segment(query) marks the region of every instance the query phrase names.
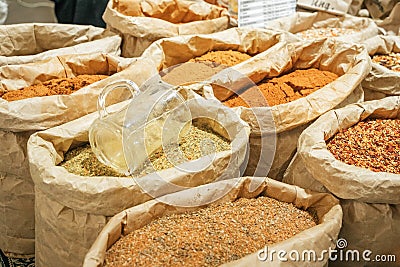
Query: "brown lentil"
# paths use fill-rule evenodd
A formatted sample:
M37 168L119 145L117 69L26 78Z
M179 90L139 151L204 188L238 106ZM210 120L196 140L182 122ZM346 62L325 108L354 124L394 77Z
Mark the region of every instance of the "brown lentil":
M308 69L304 70L296 70L288 74L275 78L262 80L258 85L248 89L239 95L234 95L225 101L224 104L229 107L235 107L239 106L250 107L254 107L273 106L290 102L306 96L318 90L336 79L338 76L332 72L315 69Z
M66 153L64 161L59 165L65 168L71 173L82 176L108 176L123 177L124 175L98 161L89 144L88 144L72 149ZM212 141L215 147L215 152L219 152L227 150L231 148L228 140L217 134L210 129L203 125L200 127L192 126L187 134L180 139L179 148L187 161L197 159L213 151L204 151L202 144L206 139ZM167 158L162 149L161 148L149 157L149 159L143 167L133 175L136 176L143 176L150 173L173 167L174 166Z
M400 72L400 53L395 53L393 52L387 55L376 55L372 57L372 61L381 65L393 71L395 71Z
M268 197L259 197L252 199L241 198L233 202L229 202L218 205L214 205L195 211L178 214L169 215L159 218L121 238L106 253L105 266L218 266L224 263L239 259L248 254L253 253L267 245L283 241L317 224L318 220L308 212L297 208L291 203L282 202Z
M372 119L363 121L347 129L340 131L327 141L327 149L333 154L335 158L347 164L370 169L375 172L386 172L400 174L400 119Z
M327 27L329 28L320 28L310 29L296 33L298 36L304 39L313 39L329 37L337 37L345 35L351 35L359 32L359 30L355 29L342 28L338 28L332 27L333 28Z
M206 61L216 63L221 65L230 66L228 67L233 66L251 58L251 56L245 53L244 53L237 51L228 50L226 51L211 51L199 57L194 58L188 61L191 62L199 62Z
M69 78L65 78L53 79L37 84L32 85L18 90L9 91L0 96L4 99L8 101L12 101L35 97L55 95L67 95L73 93L78 90L93 83L106 78L109 76L103 75L78 75L77 77Z

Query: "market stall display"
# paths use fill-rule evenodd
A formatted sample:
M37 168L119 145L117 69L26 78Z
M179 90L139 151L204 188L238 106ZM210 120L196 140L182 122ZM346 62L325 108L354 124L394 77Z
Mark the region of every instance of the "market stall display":
M341 223L341 210L336 200L332 195L309 192L297 187L285 184L266 178L244 177L210 184L168 195L126 210L114 216L104 228L86 256L84 266L101 266L106 263L113 267L113 262L127 264L130 260L165 265L174 260L179 265L187 264L182 261L193 259L195 266L218 266L226 262L228 266L262 266L267 263L257 258L257 252L267 245L269 250L302 251L307 249L314 250L319 256L322 250L334 247ZM124 254L146 246L148 242L155 243L153 247L162 247L154 257L140 256L136 258L124 259ZM139 246L119 246L125 239L141 238ZM184 245L177 247L175 242L168 247L170 240L179 240ZM157 254L165 251L171 250L164 257L157 260ZM317 220L313 222L311 217L305 210L312 211ZM206 256L201 256L204 251L195 246L205 246L204 252L210 251ZM158 227L161 237L152 231L153 227ZM146 235L154 236L153 240L145 241ZM196 206L186 207L184 203L196 203ZM204 234L198 237L194 235L204 230ZM327 257L320 260L322 264L327 263ZM281 265L294 263L289 260ZM164 235L163 229L172 235ZM226 242L226 246L220 247L222 242ZM260 222L263 226L253 227ZM271 257L266 261L271 264ZM183 220L192 222L184 224ZM260 215L262 222L257 221ZM300 262L301 266L309 266ZM140 232L140 237L134 234ZM253 236L257 232L257 239ZM226 188L230 189L227 195ZM255 240L249 241L252 236ZM216 238L220 240L212 242Z
M248 29L235 28L217 33L205 35L192 35L166 38L158 41L153 44L143 53L143 57L150 58L154 61L161 74L172 72L177 72L176 77L172 82L176 84L180 83L204 81L204 79L218 73L230 65L227 75L220 75L210 80L214 82L214 95L220 100L224 100L234 94L234 92L250 82L258 82L262 80L262 75L264 71L257 70L258 63L263 58L267 58L270 54L269 50L276 45L285 41L291 42L300 40L291 34L279 31L256 29ZM208 61L196 66L186 63L192 61L199 61L202 57L213 61L212 64ZM240 78L244 78L240 83L236 80ZM197 69L191 71L192 66ZM202 72L207 74L202 76ZM230 82L235 79L235 83Z
M400 234L398 227L394 227L399 223L399 174L398 163L399 111L400 97L393 96L378 100L361 103L330 111L322 116L301 134L299 139L298 148L298 154L289 166L284 177L284 182L294 184L320 192L329 192L340 198L340 202L344 212L343 225L340 236L347 240L347 250L354 250L363 251L367 249L372 251L374 255L381 254L400 256L400 251L397 244ZM348 266L365 266L366 262L352 262ZM338 261L332 264L339 266L342 262Z
M370 59L365 49L359 45L351 44L332 39L321 39L307 42L280 42L266 51L230 68L241 74L234 76L229 74L224 77L223 72L206 81L205 86L198 90L199 94L207 98L217 98L227 105L233 107L243 119L250 124L252 131L250 137L250 153L248 165L245 174L262 176L267 175L272 178L280 180L296 150L297 139L300 134L312 121L331 109L351 103L363 101L363 92L360 84L370 70ZM146 50L145 55L151 51L159 58L158 66L169 65L170 59L180 60L173 56L178 47L194 48L193 37L186 37L186 41L180 38L165 39ZM267 92L262 84L258 89L254 83L250 83L252 89L248 89L242 85L249 85L249 78L258 83L264 79L273 83L280 80L284 81ZM221 84L221 81L227 81L225 91L215 90L215 83ZM293 91L291 96L289 86L299 89L304 93L303 97ZM241 97L244 93L246 99L240 99L234 96L224 102L226 96L234 95L236 91ZM319 79L310 75L320 74ZM303 79L300 73L308 73ZM289 72L293 73L276 78ZM290 77L296 75L294 79L290 81ZM274 137L276 133L276 148ZM282 98L278 96L280 90ZM211 88L208 84L214 84Z
M93 53L98 52L120 55L120 47L122 38L115 33L104 29L91 26L44 23L29 23L25 24L0 25L0 40L8 40L0 45L0 66L6 65L21 64L29 63L54 57L58 55L77 54Z
M129 76L140 84L157 72L149 60L126 59L108 54L95 53L91 54L58 56L54 58L33 63L17 65L9 65L0 67L0 127L0 135L2 139L2 145L0 149L0 173L1 177L0 196L0 203L3 213L0 217L0 249L7 254L27 255L34 253L35 224L34 217L34 185L29 170L26 147L29 136L36 131L43 130L77 118L97 110L97 98L104 86L109 83ZM82 77L78 75L104 75L102 80L90 84L87 78L78 84L85 86L71 94L63 94L67 84L67 79ZM109 97L109 104L124 100L130 95L123 91L117 91ZM36 88L25 93L25 99L20 98L24 93L20 89L32 86ZM39 86L48 83L53 83L51 87L55 94L50 95L49 88ZM137 75L137 68L141 68L141 75ZM62 83L57 83L53 79Z
M104 13L103 18L109 28L122 34L123 38L122 53L123 57L129 57L140 56L147 47L156 40L167 37L191 34L207 34L220 31L225 30L229 27L230 23L229 13L226 9L200 1L174 0L150 0L146 1L130 0L110 0Z
M192 266L374 266L381 255L387 261L381 266L398 266L400 229L399 161L400 141L400 0L304 0L276 1L272 4L218 0L103 0L103 18L107 28L59 23L25 23L0 26L0 186L0 265L35 266L85 267L133 265ZM308 255L308 259L282 261L277 258L280 250L298 257ZM272 20L266 18L284 13L290 5L292 15ZM370 250L371 262L363 261ZM347 260L358 256L360 260Z
M74 174L58 164L62 163L66 154L89 141L88 132L91 125L97 119L98 114L94 113L57 127L31 135L28 145L28 153L32 176L35 184L36 218L36 263L42 266L78 266L82 264L84 256L103 227L111 217L125 209L166 194L212 182L216 180L240 176L240 167L245 159L249 132L249 127L234 112L215 101L194 97L187 100L193 117L199 120L192 125L202 128L206 126L225 138L224 147L210 158L205 154L196 160L189 160L175 167L153 172L137 178L102 176L93 177ZM122 104L111 106L117 110L121 108ZM67 250L69 255L74 254L73 258L64 256ZM202 153L203 147L198 151L190 150L195 153ZM200 140L186 140L194 144ZM185 138L191 138L189 133ZM225 140L229 140L228 147ZM195 138L204 138L196 135ZM187 91L189 97L191 91Z
M372 70L362 83L363 88L365 91L365 100L373 100L383 98L387 96L400 95L400 36L376 36L366 41L365 44L372 61Z

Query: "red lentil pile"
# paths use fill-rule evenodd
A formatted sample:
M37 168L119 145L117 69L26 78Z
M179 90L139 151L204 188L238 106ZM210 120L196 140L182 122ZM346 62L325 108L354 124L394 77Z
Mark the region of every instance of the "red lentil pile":
M197 211L171 215L162 217L151 222L145 226L132 232L118 240L106 253L105 266L216 266L239 259L262 248L266 245L283 241L317 224L317 218L308 212L297 208L290 203L281 202L267 197L259 197L254 199L241 198L235 201L207 207Z
M348 164L369 169L375 172L386 172L400 174L400 119L373 119L362 121L349 128L339 132L327 142L327 149L333 154L336 159Z
M381 65L393 71L395 71L400 72L400 53L395 53L393 52L387 55L376 55L372 57L372 61Z
M290 102L306 96L318 90L338 78L338 75L328 71L323 71L316 69L307 69L303 70L297 70L288 74L275 78L265 80L261 82L256 86L250 88L238 95L235 95L231 97L224 102L225 106L234 107L240 106L247 107L252 107L273 106Z
M65 78L53 79L37 84L32 85L18 90L9 91L0 96L7 101L13 101L20 100L28 98L44 96L57 95L67 95L72 93L84 87L103 79L109 77L105 75L78 75L77 77L69 78Z

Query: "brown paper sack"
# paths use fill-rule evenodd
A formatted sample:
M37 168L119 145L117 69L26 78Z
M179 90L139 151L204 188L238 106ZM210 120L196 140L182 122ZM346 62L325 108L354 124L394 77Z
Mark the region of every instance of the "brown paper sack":
M329 13L342 15L347 13L352 3L352 0L325 0L321 1L311 0L298 0L297 3L298 6L306 9L313 10L329 12Z
M103 15L103 19L106 23L107 27L122 34L123 38L122 53L123 57L129 57L140 56L147 47L155 41L162 38L191 34L205 34L212 33L224 30L228 28L230 23L229 14L226 9L200 1L172 0L149 0L145 1L131 0L110 0Z
M279 31L244 28L233 28L221 32L204 35L192 35L167 38L158 41L153 44L143 53L143 57L152 59L155 63L159 71L161 71L173 66L186 62L193 58L203 55L210 51L225 50L231 50L246 53L254 57L232 67L231 69L249 77L254 82L259 82L262 78L262 74L258 62L269 55L269 49L279 43L285 41L296 41L300 40L291 34ZM221 86L214 90L214 95L221 100L225 100L235 93L231 82L232 78L228 76L226 79L218 79L213 81ZM235 80L235 86L240 83ZM245 85L248 79L246 78Z
M387 17L382 20L377 20L377 25L385 30L388 35L400 36L400 15L399 17L400 9L400 2L393 7L393 8L390 13L388 17Z
M398 266L398 260L400 256L400 249L399 245L400 231L399 225L400 221L400 175L396 174L380 172L374 172L367 169L346 164L338 160L327 150L326 141L339 131L347 128L367 118L400 119L400 97L395 96L384 99L349 105L343 108L331 111L325 114L303 132L299 139L297 155L290 165L284 176L284 182L321 192L330 192L339 197L343 211L343 226L339 236L347 240L346 250L358 250L360 254L365 250L371 250L374 256L378 254L396 255L397 265L392 262L386 262L384 266ZM335 262L332 266L376 266L376 263L361 262Z
M145 80L156 73L149 60L126 59L106 54L96 53L94 54L59 56L51 59L34 63L18 65L11 65L0 67L0 91L16 90L43 81L55 78L72 77L81 74L104 74L112 76L83 88L70 95L61 95L38 97L8 102L0 97L0 135L2 139L2 144L0 148L0 203L3 213L0 217L0 249L7 253L22 254L34 254L34 187L29 170L26 147L29 136L34 132L58 125L77 118L97 110L97 99L99 94L108 83L120 79L130 79L140 84ZM122 100L128 96L126 92L120 91L110 95L109 102L114 102ZM130 69L128 64L132 64Z
M85 255L103 227L111 217L125 209L142 203L156 197L212 182L218 179L223 179L240 176L240 167L245 159L250 129L234 112L214 101L197 97L190 100L188 105L193 117L205 117L218 122L220 126L206 119L200 119L219 133L231 140L232 150L217 153L210 164L197 172L189 172L175 168L168 169L137 178L105 177L83 177L68 172L65 168L57 166L63 159L65 154L69 149L88 142L88 129L99 114L94 113L60 126L32 135L28 144L28 151L31 173L35 184L36 202L36 266L81 266ZM208 161L210 157L204 156L198 160L185 163L186 168L192 170ZM220 131L221 125L227 132Z
M341 28L358 30L359 32L349 35L334 37L343 41L352 42L363 42L363 41L379 34L379 28L372 19L352 16L347 14L343 16L337 16L324 12L316 12L312 13L302 12L297 12L290 16L271 21L266 24L266 28L284 30L295 34L309 29L328 28Z
M268 50L265 54L258 55L256 60L243 62L241 68L245 70L245 76L256 77L260 80L278 76L294 69L302 69L315 68L335 73L339 76L336 80L306 97L284 104L268 107L260 107L248 108L242 107L232 108L251 126L250 143L250 155L245 175L267 176L274 179L281 180L285 170L296 151L297 141L302 131L314 120L324 113L336 107L340 107L352 103L363 101L364 94L360 84L371 69L369 57L366 51L362 46L343 42L333 39L323 39L316 41L290 43L282 42ZM210 86L204 86L201 94L208 98L214 98ZM235 80L230 81L235 84Z
M398 1L399 0L365 0L364 3L370 14L372 18L377 19L382 19L386 17L392 10Z
M0 39L5 40L0 47L0 66L29 63L46 59L59 55L92 53L97 52L109 53L118 56L120 52L121 37L111 31L91 26L44 23L26 23L28 24L0 25Z
M268 249L279 251L283 250L287 252L295 250L301 253L305 250L314 250L317 255L321 255L321 251L334 247L341 226L342 212L337 200L332 195L312 192L267 178L251 177L243 177L214 183L168 195L156 200L152 200L140 205L126 210L114 216L101 232L85 257L84 267L98 267L103 266L106 251L120 238L132 232L165 215L182 213L206 207L205 203L217 203L232 202L239 198L255 198L259 196L267 196L285 202L291 203L298 208L315 210L319 219L319 224L300 233L287 240L272 245L268 245ZM327 256L319 262L280 262L276 259L272 262L258 260L258 251L235 261L224 264L223 266L295 266L323 266L327 261ZM186 207L188 202L193 207ZM192 203L198 203L197 207ZM215 196L220 196L219 200Z
M372 69L371 71L362 83L362 86L365 91L365 100L371 100L380 99L389 96L400 95L400 71L393 71L377 63L372 62ZM376 36L365 41L365 45L371 57L375 55L381 54L398 53L400 52L400 36Z

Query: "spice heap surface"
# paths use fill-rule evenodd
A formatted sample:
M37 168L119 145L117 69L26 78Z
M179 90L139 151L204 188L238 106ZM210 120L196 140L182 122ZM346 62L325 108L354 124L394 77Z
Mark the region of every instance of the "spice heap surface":
M217 73L226 68L225 66L216 64L211 62L186 62L170 70L163 76L162 75L162 80L170 84L175 86L188 84L192 83L205 81Z
M105 75L78 75L77 77L69 78L65 78L53 79L18 90L9 91L3 94L2 98L8 101L12 101L35 97L57 95L65 95L73 93L78 90L84 87L103 79L109 77Z
M217 134L210 128L205 125L202 125L198 127L192 125L188 133L181 137L179 143L179 149L183 154L183 158L176 157L177 153L168 156L161 148L153 153L143 167L133 174L135 176L142 176L157 171L174 167L174 164L180 164L186 161L195 160L213 152L217 153L231 149L230 141Z
M336 159L348 164L369 169L375 172L386 172L400 174L400 119L378 119L362 121L349 128L339 132L327 141L327 149L333 154Z
M216 266L239 259L262 248L266 245L283 241L307 229L316 225L317 219L306 211L298 209L290 203L282 202L266 197L259 197L252 199L241 198L235 201L207 207L197 211L170 215L159 218L121 238L106 252L105 266Z
M105 165L99 161L93 152L89 144L85 144L85 145L74 148L68 151L65 155L64 161L59 164L66 169L71 173L82 176L111 176L120 177L125 176L112 168Z
M381 65L393 71L395 71L400 72L400 53L395 53L393 52L387 55L376 55L372 57L372 61Z
M189 62L201 62L205 61L227 66L231 67L244 61L251 58L251 56L245 53L244 53L237 51L228 50L226 51L211 51L201 56L189 60Z
M231 149L230 142L224 138L215 133L210 129L202 125L201 127L191 126L190 131L180 139L179 146L180 150L188 161L197 159L212 152L212 147L206 145L211 142L215 147L215 153ZM71 173L82 176L108 176L123 177L124 175L98 161L89 144L72 149L66 153L64 161L59 165L65 168ZM170 168L174 166L168 159L162 149L160 149L148 157L150 158L145 164L134 176L143 176L152 172Z
M297 70L288 74L275 78L264 80L256 86L250 88L243 92L239 96L235 95L231 97L224 102L225 106L234 107L240 106L247 107L254 107L273 106L290 102L308 95L323 87L338 78L338 75L328 71L323 71L316 69L308 69L304 70Z
M337 28L331 27L333 28L327 27L329 28L322 28L310 29L296 33L296 35L304 39L313 39L329 37L336 37L346 35L351 35L359 32L359 30L355 29L341 28Z

